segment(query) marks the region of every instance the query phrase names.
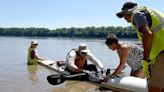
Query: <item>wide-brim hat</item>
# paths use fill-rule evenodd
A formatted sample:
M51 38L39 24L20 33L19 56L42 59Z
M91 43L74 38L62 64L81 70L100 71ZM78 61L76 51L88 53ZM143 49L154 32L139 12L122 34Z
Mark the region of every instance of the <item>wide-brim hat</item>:
M87 48L87 44L80 44L78 48L78 51L86 53L89 53L91 51Z
M32 45L37 45L39 43L35 40L34 40L32 41L31 42Z
M117 13L116 12L117 17L121 18L125 15L123 14L126 14L133 11L137 6L137 3L129 1L127 2L125 2L123 6L121 11Z

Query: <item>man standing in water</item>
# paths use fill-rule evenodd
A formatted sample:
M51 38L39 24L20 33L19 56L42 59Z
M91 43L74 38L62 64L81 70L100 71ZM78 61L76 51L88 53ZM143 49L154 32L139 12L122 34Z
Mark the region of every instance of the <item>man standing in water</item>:
M124 17L124 18L127 22L132 24L132 25L136 31L139 39L142 41L144 52L143 64L144 69L144 73L145 75L148 79L148 84L149 92L164 92L164 79L163 81L164 75L164 14L146 7L139 7L138 8L137 3L131 2L127 2L123 5L122 10L123 11L116 13L117 17L121 18Z
M30 65L34 65L38 64L39 59L40 60L44 60L40 57L39 56L37 53L36 49L38 45L38 42L36 41L32 41L30 47L28 49L28 60L27 64Z

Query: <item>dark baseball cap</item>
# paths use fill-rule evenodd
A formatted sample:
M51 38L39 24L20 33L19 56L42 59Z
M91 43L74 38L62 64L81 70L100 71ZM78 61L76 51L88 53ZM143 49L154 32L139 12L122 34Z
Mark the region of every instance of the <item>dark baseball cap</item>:
M122 8L122 11L121 11L117 13L116 12L117 17L122 18L124 14L125 14L130 10L136 7L137 5L137 3L129 1L127 2L125 2Z

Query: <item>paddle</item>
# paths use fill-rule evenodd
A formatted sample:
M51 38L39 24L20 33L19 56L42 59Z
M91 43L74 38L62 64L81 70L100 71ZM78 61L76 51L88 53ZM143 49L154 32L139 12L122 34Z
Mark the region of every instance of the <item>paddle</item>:
M86 70L83 70L83 73L80 73L72 75L68 75L58 74L54 75L54 74L47 77L48 82L52 85L57 85L62 83L66 80L72 79L76 77L81 77L81 79L88 77L86 78L90 79L88 80L96 83L100 83L101 81L102 80L97 77L99 76L94 75L97 73ZM110 73L110 70L117 70L115 69L107 69L107 70L106 74L107 72ZM126 65L125 67L121 70L125 69Z
M52 85L57 85L62 83L66 80L72 79L76 77L80 77L85 76L88 74L86 73L77 73L79 74L69 75L64 75L58 74L54 75L54 74L47 77L48 83Z
M62 83L66 80L72 79L83 80L87 80L91 81L95 83L101 83L102 78L99 78L98 72L93 71L83 70L83 73L79 73L74 75L63 75L59 74L55 75L51 75L47 77L48 82L52 85L57 85Z

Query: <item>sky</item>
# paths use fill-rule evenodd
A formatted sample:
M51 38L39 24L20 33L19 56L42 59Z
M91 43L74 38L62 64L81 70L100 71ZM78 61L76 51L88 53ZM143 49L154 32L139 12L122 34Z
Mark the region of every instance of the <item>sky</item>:
M121 26L125 27L130 25L123 19L121 19L117 18L115 14L121 10L122 6L127 0L0 0L0 27L6 28L15 27L25 28L30 27L45 28L52 29L61 28L66 27L64 28L77 27L89 27L93 26L98 27L105 26ZM164 9L163 0L132 0L137 3L138 3L139 6L146 6L160 11L164 14Z

